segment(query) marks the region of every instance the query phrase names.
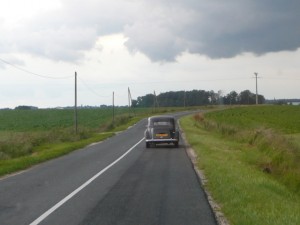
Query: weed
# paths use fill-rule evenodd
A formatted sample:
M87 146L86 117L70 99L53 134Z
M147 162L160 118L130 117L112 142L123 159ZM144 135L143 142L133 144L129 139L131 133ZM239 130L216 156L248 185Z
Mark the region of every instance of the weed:
M204 117L203 113L198 113L193 116L193 117L195 121L199 123L199 122L203 122L204 121Z
M299 214L300 206L300 199L299 192L293 191L299 189L299 182L291 184L278 178L274 179L275 169L272 163L274 152L278 153L277 158L286 157L286 151L278 151L271 148L263 151L258 148L258 142L265 139L265 135L272 137L271 130L265 131L261 130L248 132L244 132L254 136L250 138L242 138L246 140L253 139L252 146L246 141L235 141L241 130L240 126L234 137L229 138L214 130L206 130L204 123L194 126L195 122L194 117L186 117L181 120L181 124L187 136L189 142L198 154L197 158L199 167L204 170L207 180L206 186L212 194L214 199L220 204L223 212L231 224L256 225L292 225L300 224L300 218ZM285 178L289 181L296 177L300 177L299 171L293 170L295 174L291 173L286 173L280 178ZM285 166L287 172L292 162L287 162ZM258 167L258 163L265 171ZM295 188L290 186L295 184ZM270 174L267 170L270 169Z
M299 175L300 167L299 163L300 159L300 149L291 138L287 139L282 133L284 131L288 133L299 129L297 126L290 130L291 124L291 115L297 114L299 108L295 107L276 106L275 108L273 106L265 107L248 107L224 110L205 114L205 119L199 120L194 116L194 121L201 124L207 131L216 131L224 137L236 142L249 144L250 146L254 146L261 151L265 157L256 161L250 160L252 164L258 166L261 170L270 174L283 183L292 190L300 193L299 184L300 186L300 177ZM260 120L264 122L263 126L256 121L256 117L251 115L257 115L262 114ZM281 117L281 121L274 120L276 114ZM280 126L283 126L277 130L274 127ZM235 119L227 118L234 116ZM285 117L282 117L282 113L284 113Z

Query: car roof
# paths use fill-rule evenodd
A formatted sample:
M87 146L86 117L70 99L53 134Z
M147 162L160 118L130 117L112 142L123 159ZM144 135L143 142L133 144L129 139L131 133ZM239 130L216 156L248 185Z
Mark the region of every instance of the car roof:
M175 117L173 116L163 115L159 116L161 115L157 116L153 116L148 118L151 119L160 118L164 118L175 119Z

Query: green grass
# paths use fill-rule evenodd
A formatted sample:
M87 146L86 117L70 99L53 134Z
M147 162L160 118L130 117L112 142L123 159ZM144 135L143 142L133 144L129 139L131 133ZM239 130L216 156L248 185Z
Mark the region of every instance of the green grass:
M74 109L39 109L37 110L0 110L0 131L16 131L14 132L43 131L53 129L66 128L73 127L74 123ZM78 108L78 126L91 128L98 129L112 121L112 108ZM115 110L115 117L129 115L129 109L125 107L124 108L120 108L116 107ZM142 109L135 109L136 114L151 113L151 109L140 108ZM133 113L131 110L131 116Z
M113 123L112 112L112 108L94 108L90 109L82 108L78 108L78 134L74 133L74 110L70 109L50 109L28 110L0 110L0 176L10 173L25 169L38 163L63 155L94 142L100 141L112 135L116 132L124 130L138 121L143 118L155 114L160 114L182 110L187 110L183 108L158 108L154 113L152 108L138 108L130 111L125 107L117 107L115 110L115 118Z
M267 170L271 172L272 176L279 180L292 190L296 192L300 193L300 147L300 141L299 134L300 136L299 111L300 107L296 106L255 106L253 107L245 107L212 112L205 114L204 118L201 122L205 129L218 132L228 139L238 142L247 144L251 146L255 146L263 155L263 157L249 162L261 169Z
M188 141L197 153L198 167L203 170L208 180L207 187L212 194L214 198L220 205L223 212L232 225L238 225L295 225L300 224L300 198L299 193L293 191L284 183L280 179L276 179L272 174L266 173L257 165L265 159L269 157L266 153L261 151L255 144L250 145L249 143L231 138L214 129L207 130L203 124L207 115L204 115L205 119L201 118L197 121L191 116L183 118L180 122L187 135Z
M262 127L272 128L278 130L279 132L291 134L296 133L300 133L300 106L285 106L267 105L262 106L246 107L233 108L225 110L215 112L204 115L207 119L211 119L219 123L226 124L239 128L246 129L244 128L250 129Z
M115 119L113 124L111 108L95 108L91 109L78 109L78 132L75 136L74 129L74 110L68 109L52 109L30 110L0 110L0 160L8 160L29 155L35 152L36 147L48 143L52 143L57 144L67 142L74 142L90 138L96 133L116 129L124 129L126 125L132 121L137 116L133 116L133 112L129 112L128 108L115 108ZM141 115L145 115L152 109L135 109L135 114Z
M29 155L27 154L23 156L14 158L9 160L0 160L0 176L8 174L17 171L25 169L33 165L61 156L73 151L84 147L91 143L101 141L114 135L113 131L108 133L94 134L92 137L74 142L53 143L45 144L39 146L35 148L33 153Z

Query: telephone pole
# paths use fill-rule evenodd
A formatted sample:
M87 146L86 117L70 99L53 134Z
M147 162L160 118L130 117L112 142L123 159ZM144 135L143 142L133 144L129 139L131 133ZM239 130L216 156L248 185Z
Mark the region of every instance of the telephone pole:
M128 103L129 115L130 117L131 111L132 100L131 95L130 89L128 86Z
M75 72L75 99L74 114L75 130L75 134L79 133L78 132L78 122L77 107L77 72Z
M157 110L155 109L159 107L159 104L157 98L156 93L154 90L153 99L153 112L154 112Z
M129 86L128 89L128 103L129 111L129 115L130 117L131 113L134 115L135 115L135 111L133 106L132 105L132 101L133 103L131 92Z
M255 73L256 83L256 105L258 105L258 88L257 83L258 73L255 72L254 75Z
M115 96L113 91L112 98L112 105L113 115L113 119L112 124L113 122L113 128L115 124Z
M156 94L154 90L153 97L153 112L157 111L155 110L156 108Z
M131 105L131 96L129 86L128 88L128 106L130 109Z

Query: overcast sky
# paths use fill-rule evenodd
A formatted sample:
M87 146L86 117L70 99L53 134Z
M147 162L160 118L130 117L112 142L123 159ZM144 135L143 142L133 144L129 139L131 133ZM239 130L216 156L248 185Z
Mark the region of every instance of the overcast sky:
M127 90L129 86L133 98L154 92L158 93L170 91L191 90L195 89L221 91L225 95L233 90L238 91L249 90L255 93L254 71L258 73L258 91L268 99L289 98L300 98L300 0L281 1L277 0L209 0L83 0L14 0L4 1L0 0L0 108L8 107L12 108L19 105L31 105L41 107L74 106L74 72L78 72L78 105L92 105L111 104L113 91L115 94L115 104L120 105L128 105Z

